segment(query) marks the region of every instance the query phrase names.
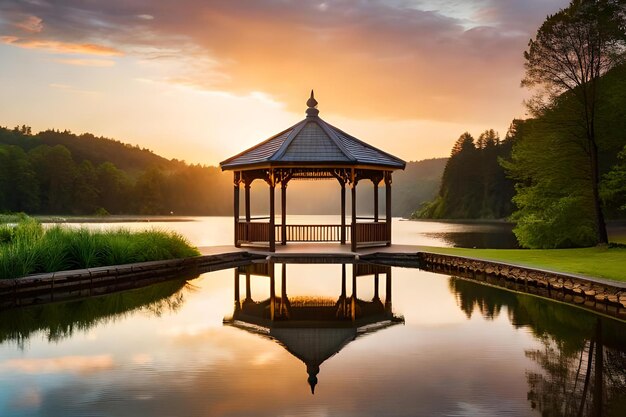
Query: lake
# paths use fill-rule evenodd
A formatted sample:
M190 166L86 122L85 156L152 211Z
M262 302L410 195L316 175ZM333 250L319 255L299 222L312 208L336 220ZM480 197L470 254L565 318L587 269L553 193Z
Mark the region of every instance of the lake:
M314 264L257 264L203 275L187 282L180 280L98 298L2 312L0 316L0 416L474 416L595 415L622 416L626 405L626 324L565 304L415 269L365 265ZM458 224L399 222L394 223L394 243L444 245L446 234L468 232ZM208 218L197 222L156 224L180 232L199 245L231 244L230 218ZM146 224L130 223L129 228L143 228ZM116 227L109 224L89 227Z
M498 221L447 222L441 221L410 221L398 218L394 218L392 222L392 241L396 244L421 245L428 246L445 246L487 248L517 248L517 242L512 232L513 225ZM81 222L80 217L68 219L70 226L104 229L121 227L133 230L141 230L152 227L175 231L187 237L191 243L197 246L233 245L233 217L215 217L187 217L188 221L173 222L167 221L160 221L163 217L149 223L137 221L96 223L92 222ZM287 215L287 224L340 224L340 217L329 215ZM275 224L281 223L278 216Z

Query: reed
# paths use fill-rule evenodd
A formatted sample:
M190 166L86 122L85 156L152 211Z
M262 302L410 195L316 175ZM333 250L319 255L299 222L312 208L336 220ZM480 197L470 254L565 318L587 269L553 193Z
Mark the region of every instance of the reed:
M200 253L180 234L159 230L150 230L138 232L131 232L124 229L97 231L81 228L77 229L57 225L46 229L38 222L31 218L23 218L16 224L0 224L0 279L14 278L36 273L55 272L60 270L89 268L124 264L137 262L170 259L196 256Z

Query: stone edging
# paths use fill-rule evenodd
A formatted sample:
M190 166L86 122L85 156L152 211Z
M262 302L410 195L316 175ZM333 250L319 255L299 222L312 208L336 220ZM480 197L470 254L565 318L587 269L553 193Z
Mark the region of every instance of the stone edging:
M376 252L362 255L352 254L309 254L269 255L274 262L316 263L345 263L360 260L367 262L424 269L428 271L453 275L488 284L546 297L586 307L626 319L626 283L606 281L486 260L427 252L394 253L386 252ZM176 278L193 278L203 273L240 266L268 259L265 254L243 251L235 251L187 258L148 262L35 275L14 279L0 280L0 309L82 298L142 287Z
M192 278L204 273L244 265L261 257L245 252L234 252L221 254L120 265L33 275L21 278L0 280L0 309L76 299L142 287L176 278Z
M420 268L440 273L447 273L476 281L538 295L569 303L580 305L598 311L622 318L626 318L626 283L618 282L613 283L605 280L595 280L589 278L492 261L449 255L425 252L418 252L417 256L419 260Z

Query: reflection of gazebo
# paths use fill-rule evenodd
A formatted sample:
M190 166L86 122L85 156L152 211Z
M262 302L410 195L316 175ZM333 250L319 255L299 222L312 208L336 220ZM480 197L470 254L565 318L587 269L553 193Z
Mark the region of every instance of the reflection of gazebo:
M267 244L270 251L275 251L276 240L284 245L289 241L324 242L339 242L344 245L349 239L353 251L362 246L387 245L391 244L391 193L392 171L405 168L405 162L357 139L322 120L318 115L317 102L312 93L307 103L307 117L299 123L245 151L220 163L222 169L234 171L234 194L235 246L246 244ZM341 225L286 225L286 189L290 180L315 180L320 179L336 179L341 187ZM250 185L256 179L264 180L269 186L269 217L252 219L250 211ZM374 188L374 214L372 218L356 218L356 185L363 179L372 181ZM385 221L379 221L378 204L378 186L383 180L386 187ZM281 188L281 224L275 225L275 188L279 184ZM350 225L346 225L346 209L345 188L347 184L351 189L352 212ZM240 220L239 211L239 184L245 185L245 218ZM363 223L356 220L368 220Z
M346 265L342 265L342 275L341 294L337 300L326 298L301 297L287 298L286 265L282 264L282 288L280 298L275 293L274 263L265 263L235 269L235 308L232 318L223 320L225 324L232 325L275 340L306 365L309 383L313 393L317 381L317 377L322 363L337 353L346 345L361 335L373 332L404 321L393 315L391 308L391 267L363 264L354 264L352 270L352 296L346 297ZM251 299L250 275L264 276L270 278L270 293L268 299L257 302ZM374 276L374 298L370 301L358 299L356 277L368 275ZM384 304L380 299L378 290L380 274L386 275L386 291ZM240 298L239 282L241 274L246 276L246 297L242 302Z

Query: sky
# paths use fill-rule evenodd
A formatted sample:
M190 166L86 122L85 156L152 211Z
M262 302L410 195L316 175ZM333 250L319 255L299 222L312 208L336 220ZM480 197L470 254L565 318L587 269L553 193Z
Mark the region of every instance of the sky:
M335 0L321 1L290 0L159 0L0 0L0 126L30 125L36 131L52 128L80 133L89 132L148 148L166 157L213 165L304 119L309 90L314 89L321 118L347 132L407 161L448 156L453 143L466 130L476 136L492 127L504 136L512 118L526 117L523 101L529 93L520 87L523 70L523 53L530 39L547 16L568 5L566 0Z

